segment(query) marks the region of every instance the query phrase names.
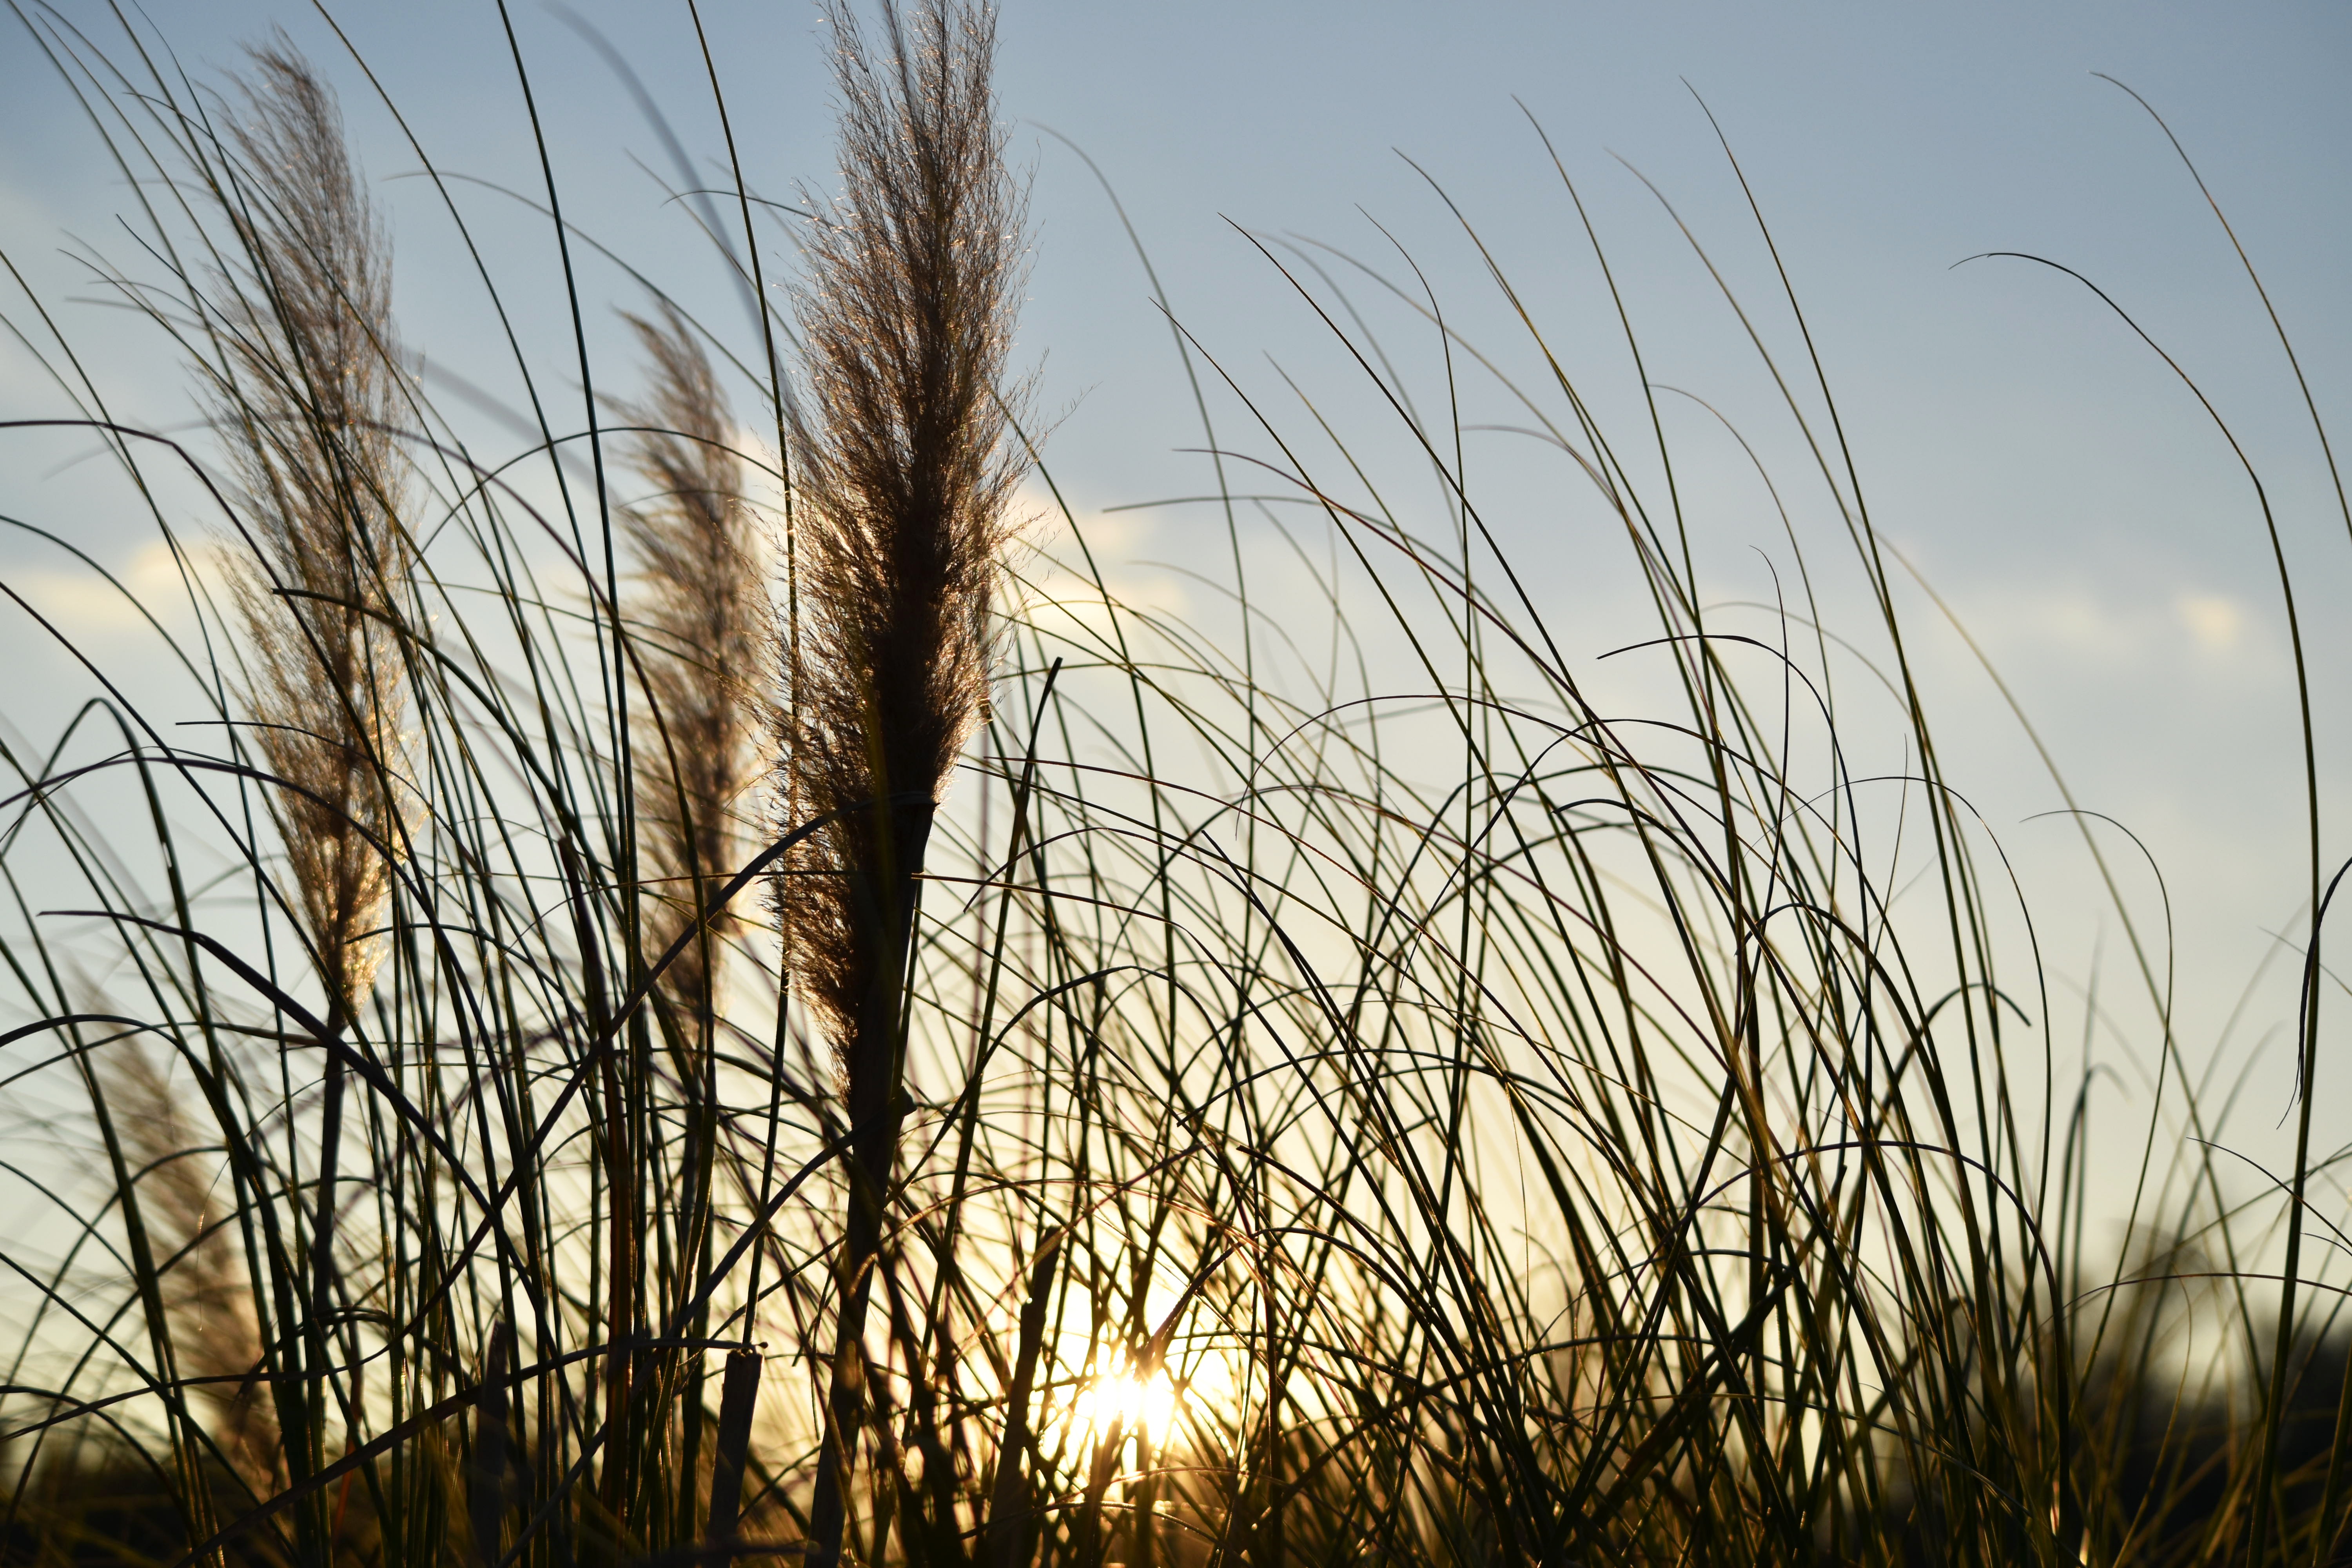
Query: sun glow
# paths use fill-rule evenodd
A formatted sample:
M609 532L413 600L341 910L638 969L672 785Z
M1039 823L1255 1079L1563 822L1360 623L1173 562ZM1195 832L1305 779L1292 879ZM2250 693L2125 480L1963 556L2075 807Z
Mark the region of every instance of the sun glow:
M1124 1434L1132 1435L1139 1428L1153 1435L1164 1434L1174 1418L1179 1394L1164 1372L1156 1372L1146 1377L1138 1377L1131 1369L1100 1375L1081 1387L1073 1403L1068 1418L1073 1428L1094 1439L1107 1438L1116 1425Z

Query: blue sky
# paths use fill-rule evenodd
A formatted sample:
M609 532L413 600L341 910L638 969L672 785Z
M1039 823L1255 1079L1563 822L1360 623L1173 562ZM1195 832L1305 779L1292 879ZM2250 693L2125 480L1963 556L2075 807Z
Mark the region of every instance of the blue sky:
M1705 393L1753 436L1779 474L1800 453L1739 326L1633 165L1674 203L1783 355L1802 349L1701 97L1744 165L1804 305L1882 528L1969 622L2092 805L2131 825L2164 866L2192 970L2184 1003L2209 1040L2263 946L2297 919L2299 769L2290 662L2260 516L2228 449L2176 380L2077 283L2021 262L1954 263L1990 249L2038 252L2096 280L2200 380L2266 478L2303 597L2328 778L2349 776L2352 553L2287 365L2228 244L2147 112L2094 71L2126 81L2166 115L2228 211L2295 342L2320 409L2352 448L2352 9L2338 4L1289 4L1150 5L1007 0L1002 27L1000 92L1033 176L1037 248L1021 349L1055 428L1048 457L1079 513L1201 489L1202 440L1164 321L1100 186L1050 128L1083 146L1117 188L1186 328L1254 391L1279 387L1269 355L1379 443L1393 439L1310 310L1240 231L1313 237L1395 270L1409 252L1463 329L1527 355L1434 180L1501 260L1606 413L1629 415L1635 391L1588 248L1528 117L1539 121L1594 213L1658 380ZM131 254L110 218L127 194L49 66L8 21L0 44L0 240L140 418L184 423L189 410L148 337L92 306L58 236ZM571 217L718 316L730 309L727 280L661 183L678 179L665 146L598 53L550 7L519 3L512 13ZM156 0L149 14L200 79L278 19L343 88L354 141L394 218L409 337L448 369L509 395L479 296L397 130L315 14L276 5ZM477 0L416 0L337 13L439 165L532 189L540 179L498 10ZM1927 616L1922 647L1961 777L2046 891L2053 962L2084 978L2104 920L2057 826L2026 820L2058 802L1989 685ZM828 182L828 89L813 7L709 0L703 16L750 178L771 197ZM1613 589L1575 501L1495 437L1493 509L1586 658L1611 646ZM722 142L683 5L580 0L578 9L639 76L709 184ZM1766 595L1778 532L1719 439L1695 419L1685 426L1706 574L1727 599ZM22 437L0 462L0 507L42 517L119 565L135 561L146 525L92 489L64 437ZM486 190L465 195L531 343L560 346L566 331L543 225ZM1114 530L1139 559L1192 559L1181 512ZM0 352L0 416L24 417L53 406L23 357ZM53 559L0 540L0 571L59 591ZM638 302L625 279L590 263L583 288L592 306ZM1393 310L1402 363L1424 377L1439 367ZM53 666L13 625L0 637L26 670ZM58 12L102 36L102 8L68 3ZM1237 407L1220 402L1221 437L1250 444ZM10 710L37 729L46 689Z

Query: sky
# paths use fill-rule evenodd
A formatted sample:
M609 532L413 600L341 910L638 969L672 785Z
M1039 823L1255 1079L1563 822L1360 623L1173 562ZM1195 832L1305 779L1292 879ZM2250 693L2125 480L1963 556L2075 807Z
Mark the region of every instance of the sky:
M2028 252L2063 264L2105 291L2187 371L2237 435L2277 521L2310 659L2324 798L2333 823L2352 808L2352 547L2293 373L2227 237L2127 84L2164 116L2227 213L2294 343L2321 416L2352 458L2352 10L2337 3L1003 4L998 89L1029 173L1035 247L1018 353L1051 432L1046 457L1066 498L1132 565L1190 568L1223 542L1184 509L1108 512L1203 489L1205 442L1167 318L1108 193L1114 190L1184 331L1260 403L1283 401L1284 374L1377 450L1398 439L1280 262L1309 255L1349 287L1433 394L1443 376L1428 331L1335 255L1402 277L1419 268L1453 321L1517 371L1534 363L1470 239L1471 229L1544 324L1547 339L1621 421L1637 413L1638 386L1560 170L1584 199L1642 340L1651 379L1704 395L1752 438L1808 529L1822 526L1823 500L1752 346L1674 213L1736 290L1765 343L1790 364L1805 353L1730 157L1737 156L1806 317L1881 531L1916 565L2006 679L2074 785L2076 800L2128 827L2161 868L2182 956L2182 1007L2196 1055L2219 1038L2242 983L2301 918L2303 796L2294 668L2271 545L2243 468L2183 383L2081 281L1988 251ZM509 13L567 217L716 318L731 288L692 221L671 137L696 180L722 184L724 150L694 24L682 4L579 0L576 12L520 0ZM482 0L345 5L334 13L436 164L488 184L460 187L518 316L518 331L560 351L568 322L543 221L489 187L544 190L505 22ZM127 416L184 426L192 415L151 335L90 300L66 236L122 259L126 188L51 64L16 21L0 20L0 245L113 388ZM446 394L464 384L509 398L490 321L420 162L318 12L288 5L154 0L146 10L200 81L275 23L327 68L400 248L398 305ZM1923 595L1907 603L1958 783L2026 871L2055 969L2084 987L2111 930L2071 829L2039 815L2062 804L1998 690ZM700 16L744 167L756 191L783 202L829 186L827 66L813 5L708 0ZM1598 659L1632 624L1587 498L1496 432L1470 447L1507 545L1567 632L1571 658ZM1717 426L1677 402L1665 417L1686 447L1703 577L1725 602L1768 598L1787 559L1764 499ZM37 517L134 578L156 566L148 525L55 432L0 436L0 510ZM74 677L22 624L0 626L0 656L39 679L18 679L7 716L37 732L66 706ZM0 539L0 572L98 626L108 613L58 557L21 537ZM55 412L26 356L0 348L0 418ZM612 267L583 260L599 344L618 344L604 307L643 297ZM1245 409L1209 376L1220 445L1267 451ZM2251 1081L2257 1133L2284 1109L2285 1057L2272 1048ZM105 39L103 6L67 3L53 16ZM1179 571L1162 571L1170 603L1200 598ZM2160 909L2151 879L2126 889L2143 914ZM1491 388L1465 395L1474 411L1499 407Z

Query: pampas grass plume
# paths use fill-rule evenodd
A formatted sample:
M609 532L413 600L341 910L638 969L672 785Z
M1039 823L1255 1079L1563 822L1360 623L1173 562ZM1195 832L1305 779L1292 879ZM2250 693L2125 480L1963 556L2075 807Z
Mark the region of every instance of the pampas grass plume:
M846 1235L840 1257L838 1339L811 1525L813 1563L838 1559L844 1468L859 1417L864 1305L877 1252L901 1108L904 973L933 811L984 701L997 558L1020 466L1008 442L1003 382L1023 269L1024 194L1008 168L991 83L995 17L988 5L945 0L883 8L879 40L871 40L842 0L824 6L835 44L842 188L833 200L810 200L806 278L798 298L805 395L790 414L804 621L782 795L831 824L782 879L780 900L800 985L831 1038L856 1141Z

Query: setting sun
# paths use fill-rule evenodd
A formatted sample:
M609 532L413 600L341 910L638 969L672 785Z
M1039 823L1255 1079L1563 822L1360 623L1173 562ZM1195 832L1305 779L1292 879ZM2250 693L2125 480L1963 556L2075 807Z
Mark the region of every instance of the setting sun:
M1130 1435L1139 1428L1153 1434L1165 1433L1175 1414L1178 1394L1163 1371L1139 1379L1131 1370L1101 1375L1082 1387L1072 1405L1068 1420L1075 1428L1094 1439L1108 1436L1115 1426Z

